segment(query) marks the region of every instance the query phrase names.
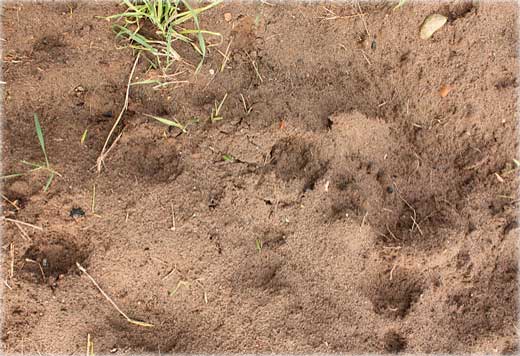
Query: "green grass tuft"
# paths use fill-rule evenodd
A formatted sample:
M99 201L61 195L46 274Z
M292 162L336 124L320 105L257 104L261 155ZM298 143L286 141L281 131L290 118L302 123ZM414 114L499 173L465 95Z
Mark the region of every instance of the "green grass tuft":
M56 175L62 176L52 168L51 168L45 146L44 136L38 117L38 115L34 112L34 120L35 128L38 140L45 159L45 163L34 163L23 160L19 161L23 164L32 168L28 171L23 173L15 173L3 176L0 177L1 180L4 180L18 177L41 170L47 171L49 175L46 182L44 186L44 191L47 191Z
M128 0L122 0L127 9L125 12L106 17L109 19L116 19L124 21L123 25L114 24L114 28L117 38L122 38L129 41L130 47L150 53L157 59L157 66L161 67L164 60L166 69L174 62L182 59L172 44L178 41L191 45L197 53L201 56L201 60L197 67L196 72L200 70L207 53L207 47L204 35L209 35L222 37L219 33L203 30L200 25L199 15L204 12L220 4L224 0L217 0L205 6L193 9L187 0L146 0L135 2ZM157 38L153 38L143 33L143 27L147 21L153 25ZM185 26L191 20L194 28L186 28Z

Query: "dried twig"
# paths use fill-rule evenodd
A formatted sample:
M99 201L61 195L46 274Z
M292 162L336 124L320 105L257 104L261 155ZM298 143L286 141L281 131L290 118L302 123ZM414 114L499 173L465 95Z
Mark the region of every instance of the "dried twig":
M366 51L360 50L361 51L364 58L368 64L369 65L371 66L372 64L367 55L365 52Z
M16 203L10 200L4 195L0 193L0 196L16 209L18 212L19 208L16 204Z
M250 61L252 65L259 80L263 83L263 79L259 72L259 69L256 63L246 51L246 54Z
M411 230L413 233L413 231L416 226L418 230L422 237L423 235L423 233L418 222L417 221L417 215L416 211L411 204L410 204L404 199L400 193L399 189L398 188L394 181L394 184L395 190L398 196L408 207L408 208L412 210L413 214L413 216L410 216L413 222Z
M128 106L129 97L129 93L133 76L138 62L140 57L140 52L138 52L128 80L128 83L123 107L114 124L105 142L101 152L97 160L97 168L98 174L101 170L102 165L104 160L108 154L113 145L107 151L107 147L111 137L120 121L122 117ZM117 140L114 141L114 145Z
M176 229L175 216L173 204L171 204L172 221L172 225L170 229L170 230L175 231Z
M45 283L47 279L43 269L41 265L38 261L27 258L26 257L25 262L29 262L32 263L37 264L41 273L42 277L43 283Z
M390 229L388 226L389 225L385 225L387 230L390 234L392 238L396 241L400 241L399 240L395 235Z
M4 216L0 216L0 221L3 220L10 222L19 224L27 226L38 230L43 231L43 228L39 226L38 226L28 223L18 220L10 218L8 218Z
M27 241L31 241L31 239L27 233L18 222L14 222L15 225L19 230L23 238Z
M94 356L94 344L92 340L91 339L90 334L87 334L87 349L86 356Z
M12 242L10 245L10 255L11 259L10 264L9 278L12 279L14 275L14 245Z
M366 218L368 215L368 210L363 217L360 227L360 231L362 229L365 223Z
M356 4L359 10L359 14L363 23L365 30L369 38L370 36L370 32L369 32L367 24L365 18L364 19L365 14L363 12L359 3L359 1L356 1Z
M91 210L93 214L95 213L96 199L96 184L94 184L93 187L92 202L91 206Z
M155 325L135 320L127 316L117 305L103 290L91 275L87 272L85 268L81 266L77 261L76 264L79 270L87 276L94 285L100 292L110 303L129 323L145 327L152 327Z
M223 72L230 57L230 47L232 43L232 39L231 39L228 44L225 53L220 52L222 51L217 51L224 57L220 70L220 72Z
M393 278L393 273L397 266L397 263L395 263L390 272L389 280L391 281Z

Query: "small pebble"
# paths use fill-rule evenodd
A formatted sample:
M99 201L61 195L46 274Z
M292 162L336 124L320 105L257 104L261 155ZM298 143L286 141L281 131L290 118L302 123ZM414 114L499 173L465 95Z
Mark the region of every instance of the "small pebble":
M394 189L390 186L388 186L386 190L387 190L388 193L393 193L394 191Z
M103 112L102 115L103 117L107 117L108 118L113 117L113 115L112 111L105 111L107 112Z
M439 95L444 98L445 97L453 90L453 87L450 85L442 85L439 90Z
M230 13L225 13L224 16L224 18L226 22L230 22L232 19L232 14Z
M79 208L72 208L69 215L73 218L77 218L84 217L85 215L85 213L83 209L78 207Z

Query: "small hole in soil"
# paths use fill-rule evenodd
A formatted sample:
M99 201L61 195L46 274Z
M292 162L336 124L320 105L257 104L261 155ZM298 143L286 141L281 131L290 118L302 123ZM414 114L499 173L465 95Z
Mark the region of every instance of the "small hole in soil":
M335 183L334 188L335 192L331 195L330 218L332 220L339 220L344 218L347 216L362 216L365 212L365 201L366 199L362 191L352 176L348 174L342 174L336 179L334 179Z
M62 239L40 244L34 244L28 248L22 257L24 264L23 270L26 274L29 280L40 283L46 283L50 277L57 278L68 273L75 268L76 262L83 263L89 255L88 251L79 248L73 243Z
M407 270L396 268L391 273L381 273L374 278L373 283L368 289L370 299L373 305L375 313L383 315L393 318L402 318L407 314L412 306L418 299L422 292L422 287L419 281Z
M394 353L398 353L405 349L406 345L406 341L400 334L395 331L388 331L383 337L383 342L384 348L387 352Z
M118 168L127 173L128 176L134 177L136 173L150 184L157 183L162 183L174 181L183 171L184 167L181 155L177 152L175 148L168 145L151 142L138 142L132 141L119 153L123 157L117 161Z
M327 172L327 166L326 162L322 162L314 151L314 146L310 143L300 138L287 138L279 141L272 147L271 152L272 161L271 163L277 176L284 181L289 181L299 179L304 181L303 191L313 190L316 182Z

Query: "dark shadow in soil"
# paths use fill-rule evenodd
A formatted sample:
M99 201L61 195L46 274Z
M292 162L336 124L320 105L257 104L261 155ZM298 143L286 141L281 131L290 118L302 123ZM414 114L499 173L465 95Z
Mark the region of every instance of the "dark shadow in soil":
M400 335L397 331L392 330L385 333L382 340L383 344L383 347L386 352L394 353L398 353L404 351L406 347L406 339Z
M24 278L32 282L39 283L47 283L51 277L55 279L72 272L76 271L76 262L82 264L88 258L90 253L87 249L78 247L77 245L65 237L58 237L51 240L31 245L26 251L22 257L23 267L22 269Z
M398 268L395 268L391 274L387 272L375 275L366 290L369 298L374 308L374 312L378 314L383 315L389 318L403 318L409 311L413 304L417 301L423 290L420 280L410 271Z
M299 137L292 137L283 139L279 141L272 147L270 155L271 157L271 164L277 176L285 181L289 181L297 179L303 181L303 191L313 190L316 182L327 171L327 163L320 160L319 154L312 144Z

